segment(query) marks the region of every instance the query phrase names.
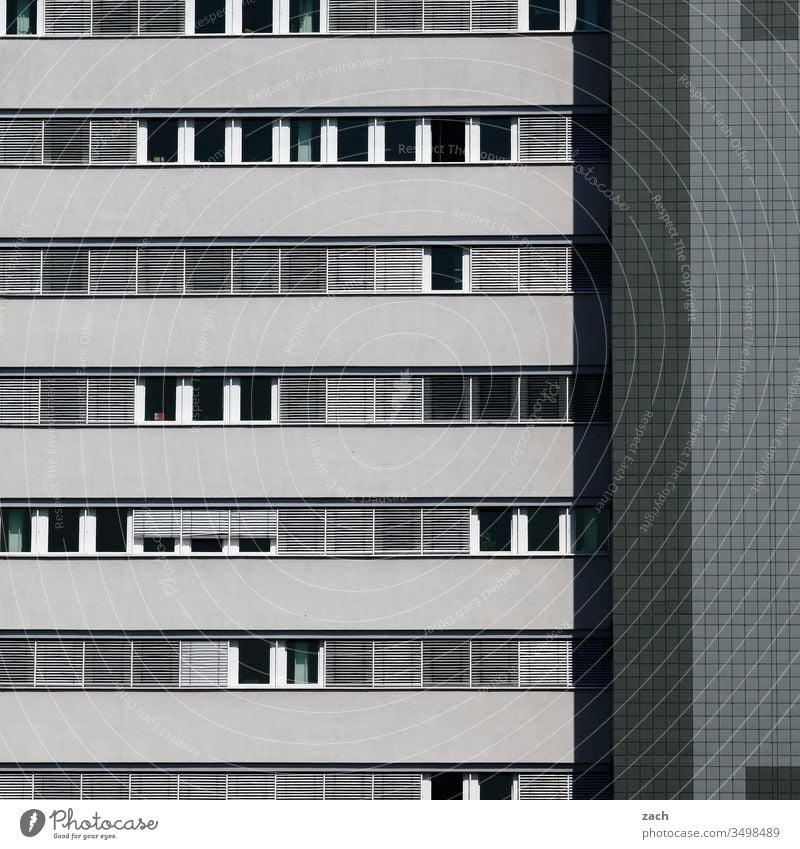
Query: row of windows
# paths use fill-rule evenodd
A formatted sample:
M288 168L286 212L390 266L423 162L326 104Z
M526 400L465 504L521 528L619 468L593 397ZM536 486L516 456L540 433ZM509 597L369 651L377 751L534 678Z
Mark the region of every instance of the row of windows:
M556 294L604 292L609 288L611 265L609 246L597 244L558 245L528 244L485 247L457 245L423 246L311 246L274 247L258 245L235 247L202 246L190 247L58 247L36 248L19 246L0 248L0 295L32 296L257 296L451 293L498 294Z
M594 374L564 375L418 375L407 372L396 375L315 377L224 376L82 377L0 377L0 425L51 426L182 424L380 425L457 424L608 423L610 415L609 392L603 376Z
M299 117L287 118L128 119L124 118L17 118L0 120L0 163L35 165L194 164L379 163L565 163L608 160L609 121L606 114L576 116L544 113L522 117L489 117L378 118L363 116L344 118Z
M250 688L437 689L541 689L546 690L595 689L607 686L610 680L609 643L602 639L533 638L508 640L498 639L256 639L235 640L119 639L86 640L76 639L0 639L0 689L205 689Z
M0 800L46 799L93 800L457 800L556 800L610 798L610 775L601 771L576 773L562 768L536 772L467 772L457 769L443 773L439 765L435 772L291 772L241 771L231 772L207 771L177 772L168 770L124 772L115 767L88 772L64 771L0 772Z
M9 35L79 35L248 34L380 32L386 33L419 32L553 31L593 31L607 28L607 0L404 0L400 4L394 0L211 0L18 0L5 0L5 32Z
M3 507L0 511L0 552L15 554L65 554L223 555L351 556L524 555L589 555L608 550L608 512L591 507L555 507L543 505L523 507L283 507L263 509L180 509L97 507Z

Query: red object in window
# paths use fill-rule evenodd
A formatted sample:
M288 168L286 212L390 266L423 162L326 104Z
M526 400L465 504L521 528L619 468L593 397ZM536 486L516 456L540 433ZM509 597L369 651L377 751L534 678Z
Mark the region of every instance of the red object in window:
M156 412L154 415L154 421L165 421L165 414L162 412Z

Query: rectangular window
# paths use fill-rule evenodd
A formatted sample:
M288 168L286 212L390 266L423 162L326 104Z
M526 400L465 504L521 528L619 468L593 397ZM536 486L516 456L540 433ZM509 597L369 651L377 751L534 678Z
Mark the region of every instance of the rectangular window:
M225 34L225 4L224 0L195 0L195 34Z
M175 539L164 537L147 537L143 539L143 552L148 553L163 554L175 552Z
M287 684L302 685L315 685L319 683L319 664L320 642L316 640L290 640L286 642L287 665Z
M240 378L240 421L270 421L272 417L272 379L267 377Z
M608 29L608 0L577 0L577 11L576 30L584 30L589 31Z
M529 0L529 30L556 30L560 29L560 4L561 0Z
M416 143L417 121L411 117L404 119L386 119L384 123L384 159L388 162L416 161Z
M479 532L479 547L481 552L512 552L512 526L513 508L480 508L478 512Z
M582 507L573 509L574 533L575 537L574 550L575 554L590 554L606 550L608 545L608 515L606 510L598 510L594 507Z
M95 512L95 552L127 552L127 524L128 510L113 508L98 508Z
M83 511L77 508L71 508L53 507L48 512L48 552L60 553L67 552L80 552L80 519Z
M431 120L432 146L432 162L437 163L464 162L466 158L466 124L464 118L437 118Z
M321 119L292 119L290 123L290 142L291 146L290 161L295 162L319 162L321 157Z
M224 379L220 377L207 377L203 378L193 378L191 382L192 388L192 421L223 421L224 415Z
M225 163L225 135L226 121L222 119L212 119L208 120L194 120L194 161L202 163Z
M450 772L430 775L431 800L461 800L464 798L463 787L463 774L455 772Z
M242 33L271 33L273 28L273 4L272 0L242 0Z
M10 553L31 552L31 511L26 508L3 508L0 512L0 552Z
M289 7L290 16L289 25L289 29L291 33L315 33L320 31L320 7L319 0L290 0Z
M518 377L506 375L482 375L473 378L473 418L478 421L496 421L501 422L515 420L517 415Z
M192 553L223 553L223 542L222 538L216 537L191 538L190 547Z
M36 34L37 12L37 0L7 0L6 33L10 35L31 35Z
M269 538L239 537L239 553L270 553L272 542Z
M500 117L491 117L480 120L480 161L511 161L511 133L512 119Z
M255 685L262 686L271 684L271 672L270 663L271 645L268 641L255 639L238 640L238 683L244 685Z
M425 419L433 421L454 421L465 420L469 418L469 381L465 378L458 375L437 376L425 377Z
M177 383L176 378L165 377L167 378L145 378L144 382L145 402L145 421L176 421L176 389Z
M273 160L273 122L259 119L243 119L242 124L242 162L269 162Z
M478 776L479 792L479 798L482 800L509 800L513 799L513 790L514 778L513 774L507 773L499 773L495 774L482 774Z
M339 119L337 123L337 158L339 162L367 162L369 158L369 133L370 119L364 118L355 118L351 119Z
M530 507L528 511L527 523L528 543L528 552L560 552L560 522L561 512L560 508L542 507Z
M459 247L432 247L430 251L431 257L431 290L436 291L459 291L463 289L463 249Z
M179 121L174 119L162 120L152 119L147 121L147 162L160 164L169 163L176 163L178 159L178 133Z

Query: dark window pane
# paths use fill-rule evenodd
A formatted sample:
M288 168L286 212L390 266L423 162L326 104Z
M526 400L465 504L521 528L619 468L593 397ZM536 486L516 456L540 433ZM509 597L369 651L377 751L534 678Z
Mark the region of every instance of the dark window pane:
M31 511L26 508L3 508L0 514L0 553L30 552L31 547Z
M145 390L145 421L176 421L176 378L146 378L144 382Z
M559 521L561 512L559 508L539 507L530 507L528 511L528 550L532 552L545 551L558 551L560 547Z
M436 163L459 162L465 162L465 122L463 118L440 118L431 120L432 136L432 161Z
M225 32L225 4L224 0L195 0L195 32L198 34L220 34Z
M463 777L461 773L440 773L431 776L431 798L434 800L459 800L463 799Z
M464 420L468 418L469 397L468 382L463 376L454 375L424 377L425 385L426 419L437 421L445 421Z
M175 538L154 537L143 539L143 550L147 553L156 553L160 554L167 553L174 553L175 549Z
M243 0L242 5L242 31L245 33L268 33L272 32L273 19L273 5L272 0Z
M319 32L319 7L319 0L290 0L290 33L302 33Z
M337 123L337 154L339 162L368 162L369 138L369 128L368 119L360 118L353 119L339 119Z
M222 553L223 547L223 540L220 538L199 538L191 540L191 553Z
M7 0L7 11L6 32L10 35L29 35L36 34L36 27L37 9L36 0Z
M97 552L125 552L127 548L127 510L112 508L97 508L96 513L96 541L95 548Z
M192 378L193 395L192 410L192 421L223 421L223 406L224 378L210 377L208 378Z
M511 118L492 117L482 120L480 126L480 157L482 161L509 161L511 157Z
M416 161L416 127L417 123L415 119L386 119L385 124L385 161Z
M473 379L473 417L477 420L500 421L515 420L517 411L517 399L518 379L512 376L504 375L482 375Z
M560 0L530 0L529 5L529 26L530 30L556 30L560 28Z
M245 421L270 421L272 413L271 407L272 387L272 379L266 377L240 378L240 391L241 405L240 420Z
M67 508L55 507L48 510L48 552L79 552L79 531L81 510L76 508Z
M267 538L239 538L239 549L240 553L269 553L271 549L271 541Z
M608 29L608 0L578 0L577 7L577 13L576 30L587 30Z
M608 540L608 516L605 510L598 511L595 507L583 507L574 509L575 545L574 549L576 553L590 554L607 548Z
M287 684L318 684L319 651L319 641L313 640L289 640L287 644Z
M463 250L458 247L432 247L431 252L431 263L432 273L431 286L434 291L454 291L461 290L463 286Z
M290 122L291 162L319 162L321 146L321 119L295 119Z
M212 120L195 120L194 125L194 158L196 162L213 163L225 163L225 119L214 119Z
M268 162L273 160L273 122L256 119L243 119L242 124L242 162Z
M175 163L178 159L178 121L172 119L161 121L152 119L147 122L148 139L147 144L147 161L155 163Z
M481 800L509 800L513 798L513 775L506 773L500 773L492 775L479 775L479 784L480 792L479 796Z
M511 551L512 516L513 512L511 508L479 508L480 546L480 551L495 552Z
M238 668L238 680L240 684L263 685L270 683L270 643L263 640L251 639L251 640L238 640L238 651L239 655Z

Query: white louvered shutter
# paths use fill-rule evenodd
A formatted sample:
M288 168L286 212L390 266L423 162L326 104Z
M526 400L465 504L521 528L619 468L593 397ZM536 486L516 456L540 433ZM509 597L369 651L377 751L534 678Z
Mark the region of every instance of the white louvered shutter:
M610 645L607 640L592 638L576 640L572 643L573 684L575 688L587 688L596 689L603 688L609 685L611 678L611 656Z
M382 32L391 31L421 31L423 27L423 6L424 0L401 0L377 0L377 30Z
M372 800L372 775L363 773L327 773L324 777L324 800Z
M178 796L178 776L174 774L160 773L132 773L130 777L130 799L135 800L176 800Z
M328 289L329 293L371 292L375 291L375 249L371 247L359 247L355 248L328 248Z
M87 381L83 378L42 378L40 382L40 423L44 425L62 426L87 424Z
M565 293L569 291L570 285L571 256L569 247L563 246L526 246L521 249L520 258L520 291L527 294L542 293Z
M15 772L5 772L0 774L0 800L12 800L31 799L33 792L33 777L31 773Z
M373 510L369 508L327 508L326 512L326 552L330 555L373 555Z
M44 249L42 260L42 294L61 294L84 295L88 293L88 251L82 249L66 248Z
M608 245L581 245L573 248L571 256L571 268L572 276L571 285L572 291L579 293L589 292L593 293L609 291L611 280L611 253Z
M424 30L429 31L470 31L470 0L424 0Z
M320 800L324 798L324 776L320 773L276 773L276 800Z
M178 640L134 640L132 656L133 662L132 685L135 688L158 689L163 688L177 688L179 684L179 657L180 649Z
M528 375L521 378L521 416L524 420L535 421L567 421L567 377L560 375Z
M191 247L185 249L185 293L214 295L223 294L231 293L231 252L229 248L209 247Z
M610 139L609 124L609 119L607 115L581 115L572 117L571 126L571 158L579 162L594 161L607 161L609 157L609 143Z
M549 772L551 773L523 773L518 776L519 800L567 800L572 798L572 774L566 773Z
M36 640L36 647L35 686L49 688L77 688L83 686L83 642L79 640Z
M184 249L175 248L147 247L138 249L138 258L137 290L139 295L168 295L183 294L184 288Z
M152 538L156 537L171 538L178 538L181 533L181 511L172 509L158 509L136 508L133 512L133 531L134 537L145 537Z
M279 508L278 513L278 553L295 555L324 554L325 550L325 514L323 509L305 508Z
M89 293L93 295L134 295L136 291L136 257L137 253L135 248L115 248L92 248L89 253Z
M276 795L276 778L274 773L249 773L245 772L239 773L233 772L228 774L228 800L274 800Z
M231 511L231 538L275 539L277 532L277 511L273 509L245 509Z
M116 425L133 424L135 419L135 378L88 378L88 424L112 424Z
M0 378L0 424L39 424L39 380L34 378Z
M178 777L178 800L225 800L227 796L227 776L223 773L181 773Z
M33 787L33 799L72 799L76 800L81 798L81 773L47 772L38 772L34 774Z
M471 686L483 688L517 688L519 684L518 641L513 640L473 640L471 647Z
M223 510L192 509L183 511L183 535L184 539L202 538L206 539L213 538L219 538L228 539L230 510Z
M84 773L82 777L82 798L88 800L128 800L130 796L130 774L126 773L96 772L98 773Z
M180 646L180 688L223 688L227 686L228 674L228 645L226 641L216 641L206 640L198 641L182 640Z
M326 379L309 377L282 377L279 382L278 390L279 400L279 421L283 424L324 424L326 420Z
M423 508L423 553L432 555L453 554L470 554L470 508L457 507L453 508L444 507L440 508Z
M328 27L330 32L368 32L375 30L375 21L376 7L375 0L328 0Z
M253 246L255 247L233 249L233 281L232 288L233 294L274 295L279 293L280 250L276 248Z
M135 34L138 28L137 17L137 0L92 0L92 33L96 35L120 35Z
M31 687L34 683L34 656L35 650L33 641L17 639L0 640L0 688L9 689Z
M384 424L397 424L420 423L423 418L423 381L421 377L405 373L395 377L375 377L375 421Z
M470 278L471 292L479 294L491 294L514 293L519 292L519 248L514 246L506 246L493 248L470 248Z
M88 689L128 689L131 685L132 659L132 648L130 640L112 640L86 641L84 648L84 687Z
M376 773L374 777L373 790L373 799L378 800L420 800L422 796L422 773Z
M44 120L44 136L43 149L44 163L72 165L88 163L90 150L90 127L88 119L78 118L57 118Z
M282 248L280 259L280 293L285 294L293 294L300 295L325 293L327 276L327 252L325 248L300 247L298 248Z
M568 162L570 158L570 148L569 117L564 115L543 115L522 117L519 121L519 154L521 162Z
M468 688L470 684L470 646L467 640L437 639L437 640L422 640L423 655L423 686L427 688Z
M371 640L325 640L325 685L330 687L353 688L371 688L373 684L373 644Z
M420 688L422 684L422 642L418 640L375 640L374 645L374 687L379 688Z
M375 508L375 554L382 555L418 555L422 553L422 512L420 508L412 508L396 507L384 508Z
M0 295L39 295L41 290L41 274L42 252L38 249L14 248L0 249Z
M519 644L519 686L523 688L538 689L569 689L572 685L571 641L550 640L522 640Z
M91 0L46 0L44 12L44 27L46 35L71 35L89 33L91 17Z
M371 377L341 376L327 378L326 416L328 424L343 423L370 423L374 421L375 396L375 380Z
M111 118L109 119L92 119L90 123L91 140L90 145L90 159L93 164L135 164L137 160L137 121L131 119Z
M42 162L42 140L43 124L42 120L4 119L0 121L0 163L19 164L37 164Z
M471 30L476 31L485 31L489 30L502 31L514 31L519 29L518 10L518 3L514 0L472 0L472 7Z
M184 0L139 0L139 31L144 34L183 34L185 30L185 5Z
M412 247L377 247L376 252L376 292L403 293L421 292L423 288L423 249Z

